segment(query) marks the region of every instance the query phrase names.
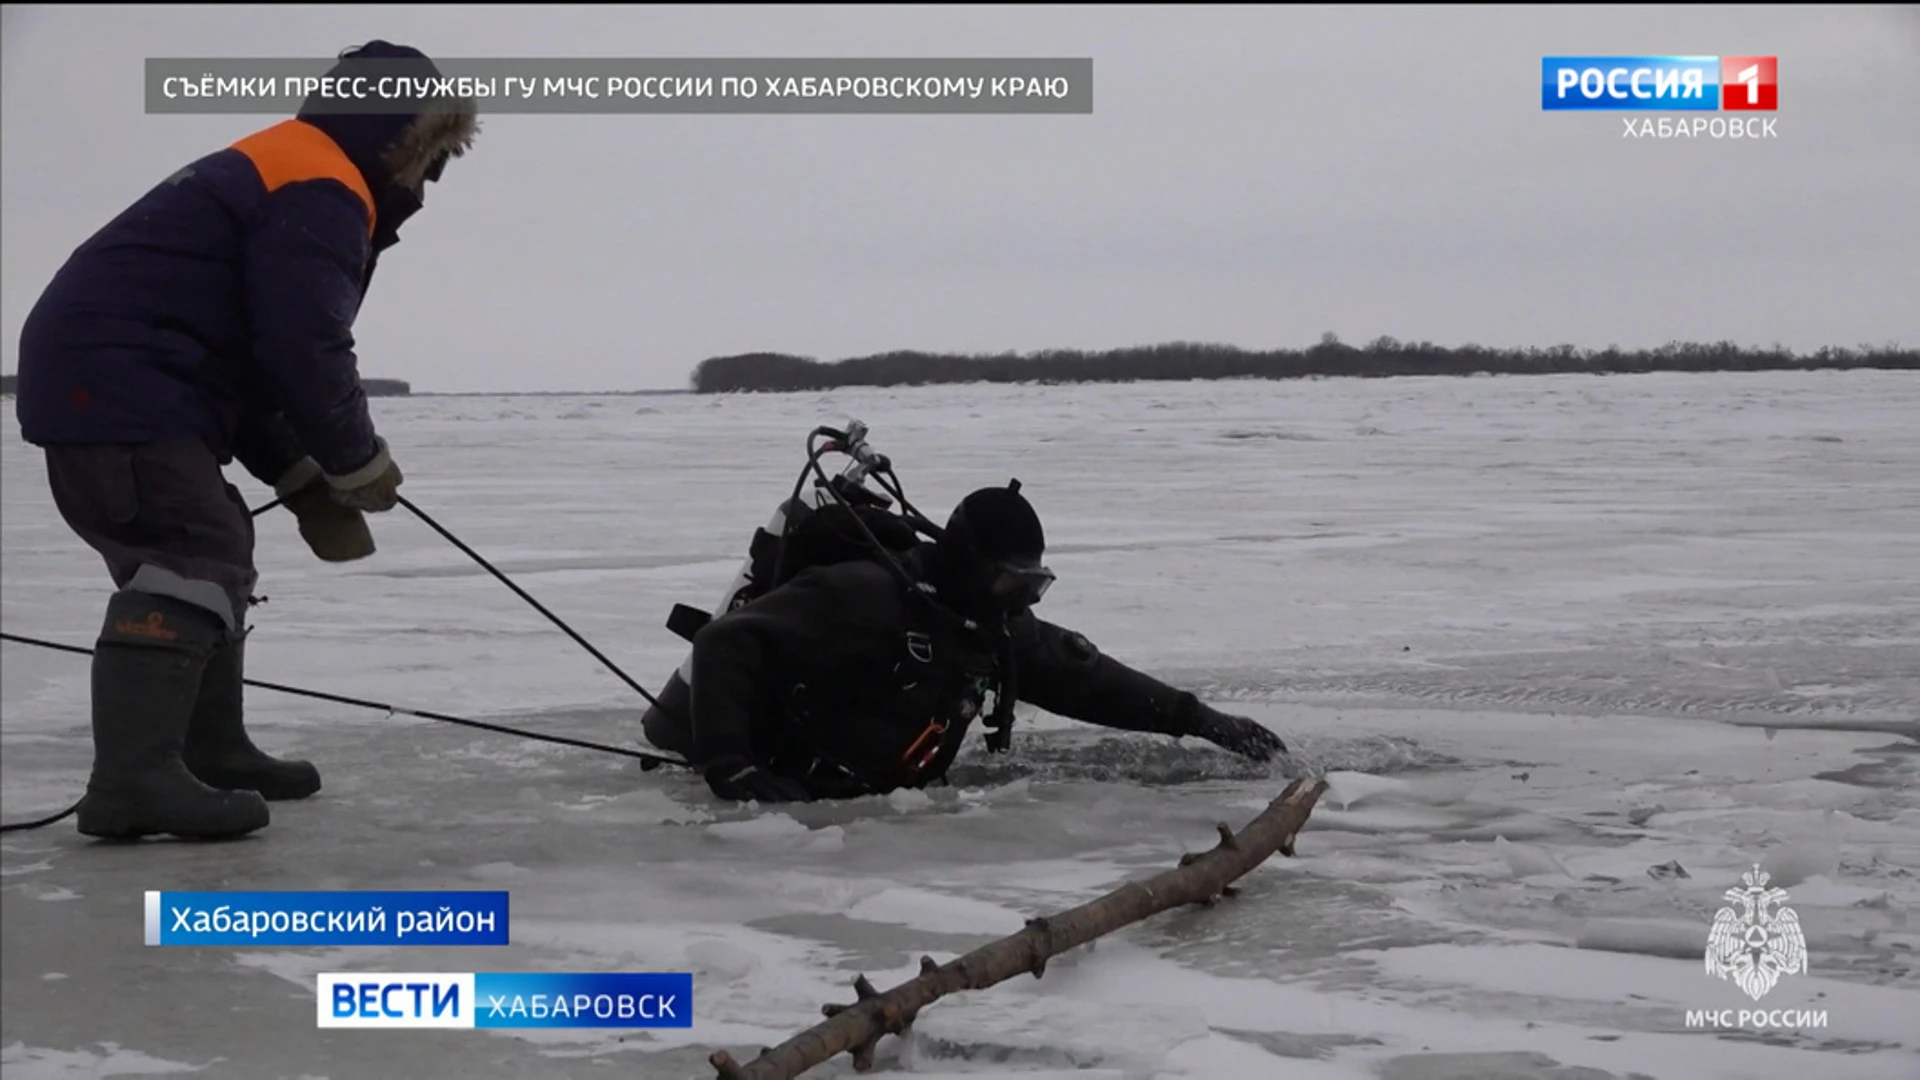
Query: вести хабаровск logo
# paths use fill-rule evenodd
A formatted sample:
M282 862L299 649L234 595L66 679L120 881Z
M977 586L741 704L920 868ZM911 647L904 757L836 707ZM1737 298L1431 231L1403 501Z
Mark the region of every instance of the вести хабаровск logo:
M691 1028L694 992L691 973L418 973L358 972L318 974L316 983L318 1028L431 1028L454 1029L525 1028Z

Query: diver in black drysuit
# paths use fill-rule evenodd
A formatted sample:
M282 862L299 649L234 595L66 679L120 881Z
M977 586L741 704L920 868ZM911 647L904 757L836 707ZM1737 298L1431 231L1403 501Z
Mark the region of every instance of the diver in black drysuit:
M1225 714L1102 653L1083 635L1034 617L1031 609L1054 577L1041 563L1045 545L1041 522L1016 485L977 490L958 505L937 542L923 542L897 556L911 583L879 560L861 559L805 569L766 595L713 619L694 635L690 686L675 676L642 723L654 746L687 756L721 799L779 802L852 797L925 786L942 778L975 719L987 725L989 747L1005 750L1015 699L1076 720L1118 729L1200 737L1257 762L1287 751L1279 736L1247 718Z

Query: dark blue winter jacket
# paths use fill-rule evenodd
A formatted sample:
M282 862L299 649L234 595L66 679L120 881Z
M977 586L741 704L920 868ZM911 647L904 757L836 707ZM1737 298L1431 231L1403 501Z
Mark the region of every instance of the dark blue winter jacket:
M399 115L327 115L304 110L298 118L275 124L190 164L164 180L74 251L24 322L20 344L17 413L25 440L35 444L137 442L199 437L225 462L236 459L269 484L305 455L331 475L348 475L378 453L374 428L358 374L352 328L380 252L397 242L397 228L420 204L419 190L472 136L472 122Z

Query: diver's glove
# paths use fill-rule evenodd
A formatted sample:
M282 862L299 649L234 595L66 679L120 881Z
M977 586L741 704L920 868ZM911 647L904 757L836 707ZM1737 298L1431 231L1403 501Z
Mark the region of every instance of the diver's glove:
M1269 761L1276 753L1284 755L1288 752L1284 741L1270 730L1248 718L1224 713L1202 703L1196 703L1187 733L1213 743L1233 753L1260 762Z
M703 770L706 781L716 797L733 801L756 801L764 803L799 802L812 802L811 793L798 781L772 772L743 757L725 756L712 760Z

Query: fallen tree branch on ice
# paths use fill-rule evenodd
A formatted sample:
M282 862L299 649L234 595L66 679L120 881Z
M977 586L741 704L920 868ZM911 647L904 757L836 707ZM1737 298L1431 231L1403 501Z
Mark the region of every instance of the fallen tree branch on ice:
M862 975L855 980L856 1004L823 1006L827 1020L742 1065L721 1049L708 1058L722 1080L789 1080L845 1051L851 1054L856 1071L870 1071L877 1042L885 1034L903 1034L925 1006L954 992L986 988L1024 973L1042 976L1048 960L1105 934L1158 913L1188 904L1211 905L1235 892L1231 884L1277 852L1292 858L1295 838L1328 785L1324 779L1296 780L1239 834L1218 823L1220 843L1206 854L1184 854L1178 867L1144 881L1129 883L1098 899L1056 915L1029 920L1024 930L941 965L923 956L920 976L882 994Z

